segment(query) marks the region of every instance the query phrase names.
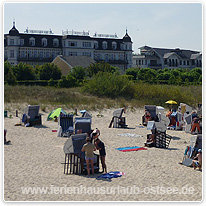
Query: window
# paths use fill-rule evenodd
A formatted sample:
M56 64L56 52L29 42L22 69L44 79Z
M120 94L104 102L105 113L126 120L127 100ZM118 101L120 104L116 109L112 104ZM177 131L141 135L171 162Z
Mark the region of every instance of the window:
M107 42L105 41L102 42L102 47L103 49L107 49Z
M10 39L10 45L14 45L14 39Z
M139 65L141 65L141 60L139 60Z
M30 49L28 52L28 58L31 58L32 57L32 53Z
M50 57L49 52L46 52L46 58L49 58Z
M113 60L114 60L114 54L110 54L110 59Z
M43 51L40 51L39 53L39 57L42 58L43 58Z
M98 47L98 42L96 40L94 43L94 48L97 49Z
M24 45L24 39L20 39L20 44L21 46Z
M116 42L112 42L112 49L115 50L117 49L117 43Z
M47 40L48 39L44 38L42 40L42 46L46 47L47 45Z
M14 50L10 50L10 58L14 58Z
M82 45L82 47L87 48L91 48L91 42L83 42Z
M31 46L35 46L35 38L31 37L29 40L29 45Z
M53 45L54 47L58 47L59 45L59 41L56 37L54 40L53 38Z
M68 41L68 46L71 47L77 47L77 42L75 41Z
M26 51L21 51L20 56L20 57L25 58L26 57L25 52Z
M121 44L120 47L121 50L124 50L124 44Z
M105 61L108 61L109 59L109 55L107 54L105 54Z
M37 58L38 57L37 52L38 51L34 51L34 58Z

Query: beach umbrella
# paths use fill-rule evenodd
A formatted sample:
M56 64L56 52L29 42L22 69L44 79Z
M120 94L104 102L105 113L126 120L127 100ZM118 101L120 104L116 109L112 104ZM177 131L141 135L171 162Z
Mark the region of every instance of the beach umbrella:
M169 104L173 105L171 104L177 104L177 102L173 100L169 100L164 103Z
M62 108L58 108L54 110L48 115L47 120L52 120L56 117L60 117L59 116L62 111L63 114L67 114Z

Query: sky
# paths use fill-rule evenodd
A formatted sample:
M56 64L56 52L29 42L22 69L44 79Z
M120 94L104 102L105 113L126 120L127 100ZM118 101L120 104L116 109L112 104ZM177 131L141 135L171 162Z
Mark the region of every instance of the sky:
M123 1L108 3L105 0L103 3L91 1L93 2L91 3L83 1L80 3L72 3L71 1L58 3L50 1L49 3L32 2L24 2L18 3L18 1L4 1L3 8L3 26L4 34L8 33L13 25L13 20L15 20L15 24L20 33L24 33L24 32L28 26L28 29L41 30L47 30L51 29L53 33L61 35L62 31L71 30L80 32L85 31L89 31L90 36L93 36L96 31L99 34L108 34L112 35L117 34L118 38L123 38L126 32L126 29L133 42L133 49L134 53L139 53L139 48L145 45L158 48L173 48L188 49L202 52L203 48L202 41L202 10L202 6L201 1L196 3L189 1L182 1L182 3L174 2L158 3L154 1L147 3L141 3L138 1L132 1L132 3L127 3L130 1Z

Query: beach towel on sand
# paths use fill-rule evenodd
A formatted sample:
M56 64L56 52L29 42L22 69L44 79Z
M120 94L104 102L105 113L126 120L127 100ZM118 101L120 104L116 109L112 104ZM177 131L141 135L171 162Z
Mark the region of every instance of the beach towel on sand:
M141 147L136 146L132 147L126 147L118 148L114 148L122 152L135 151L142 150L146 150L148 149Z
M116 171L114 172L110 172L102 175L97 178L108 178L108 179L121 177L121 176L126 174L124 172Z

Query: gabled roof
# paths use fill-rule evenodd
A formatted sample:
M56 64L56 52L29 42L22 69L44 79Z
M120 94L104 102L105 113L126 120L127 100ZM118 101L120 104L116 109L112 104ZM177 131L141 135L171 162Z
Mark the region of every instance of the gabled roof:
M165 53L163 57L164 58L168 58L176 53L172 52L169 52L171 53Z
M192 54L191 57L191 59L196 59L201 56L203 55L201 54Z
M62 59L66 62L71 66L73 67L77 66L81 66L85 68L89 66L91 63L95 63L95 62L91 57L85 56L65 56L59 55L61 56L57 56Z
M201 52L195 51L187 50L176 48L177 49L172 49L158 48L154 48L147 46L142 46L144 47L140 47L139 49L152 50L156 52L158 54L164 58L166 58L165 56L166 54L171 55L171 53L175 53L176 54L180 57L184 59L185 58L190 59L192 54L198 54Z

